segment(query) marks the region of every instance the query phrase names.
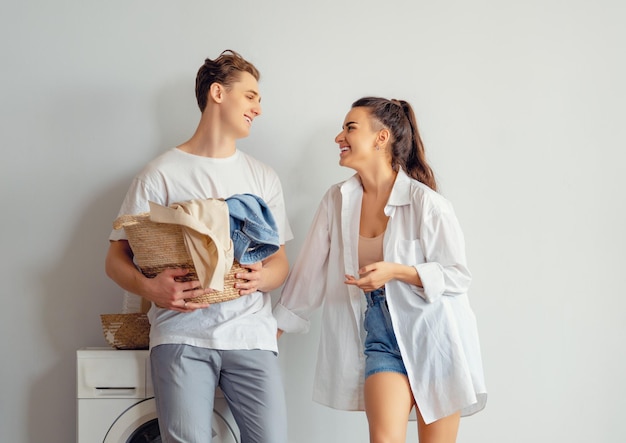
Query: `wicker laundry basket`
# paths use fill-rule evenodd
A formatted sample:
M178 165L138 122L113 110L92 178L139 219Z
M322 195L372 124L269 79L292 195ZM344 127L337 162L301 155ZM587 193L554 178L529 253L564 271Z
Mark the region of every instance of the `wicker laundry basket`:
M149 213L134 215L124 215L117 218L113 225L114 229L125 229L129 243L134 255L135 262L145 276L151 278L168 268L185 268L190 271L184 276L177 278L177 281L184 281L197 280L198 276L192 260L185 245L181 226L167 223L159 223L151 221ZM246 270L235 260L230 270L225 276L224 291L214 291L197 297L186 299L188 302L217 303L239 298L239 290L233 287L236 281L244 281L235 277L235 273Z
M140 349L148 349L149 345L149 339L150 325L146 313L129 313L125 314L101 314L101 319L102 327L105 339L110 346L117 349L127 350Z

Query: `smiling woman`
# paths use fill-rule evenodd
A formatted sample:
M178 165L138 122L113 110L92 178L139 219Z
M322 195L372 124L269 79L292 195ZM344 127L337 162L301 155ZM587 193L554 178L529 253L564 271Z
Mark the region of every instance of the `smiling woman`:
M335 138L340 150L340 165L356 170L353 177L330 188L320 204L306 241L274 309L279 328L287 332L307 331L310 315L324 302L322 334L314 399L333 408L350 410L365 409L369 424L370 442L404 442L409 415L414 407L417 413L419 442L450 443L455 442L461 415L470 415L483 409L487 399L477 329L467 295L471 277L466 264L463 235L450 203L437 193L433 172L427 162L412 108L407 102L367 96L355 102L345 118L342 130Z

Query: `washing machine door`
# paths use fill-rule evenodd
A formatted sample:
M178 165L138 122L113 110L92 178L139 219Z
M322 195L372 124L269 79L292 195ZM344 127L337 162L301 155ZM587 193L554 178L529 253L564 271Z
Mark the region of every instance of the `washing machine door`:
M161 443L161 439L156 414L156 407L154 398L148 398L130 407L120 415L110 428L105 437L103 443ZM212 443L239 443L238 437L236 432L228 421L229 419L218 407L214 411L212 419L212 430L213 434Z

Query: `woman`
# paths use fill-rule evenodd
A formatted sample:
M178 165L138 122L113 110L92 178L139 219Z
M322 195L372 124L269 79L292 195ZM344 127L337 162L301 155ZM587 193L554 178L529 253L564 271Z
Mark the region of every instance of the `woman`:
M455 442L461 416L478 412L487 403L475 317L468 302L467 292L471 279L466 263L463 235L450 203L437 193L434 175L426 161L413 110L407 102L366 96L353 104L336 139L340 152L340 165L356 170L353 177L330 188L322 200L302 250L286 282L274 313L278 321L279 332L307 332L311 313L323 304L322 327L313 400L337 409L366 410L371 442L405 442L407 421L414 405L417 411L419 442Z

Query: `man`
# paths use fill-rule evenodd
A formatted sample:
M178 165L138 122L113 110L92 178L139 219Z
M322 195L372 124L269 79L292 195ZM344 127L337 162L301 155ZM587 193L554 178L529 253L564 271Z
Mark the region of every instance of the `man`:
M192 303L184 300L205 294L198 281L178 282L174 278L187 274L185 269L168 269L151 279L144 277L133 264L133 254L123 230L111 232L105 271L120 287L151 302L150 360L162 441L169 442L205 443L211 440L211 420L215 390L219 386L223 392L240 430L242 443L286 443L286 415L282 383L277 359L276 324L271 312L270 291L280 287L288 272L288 262L283 243L293 237L286 215L281 182L271 168L237 149L236 140L248 136L253 120L261 114L261 98L258 87L259 71L234 51L226 50L216 60L207 59L197 73L196 94L201 116L197 129L189 140L153 159L134 180L121 207L120 214L136 214L149 211L149 201L165 206L194 199L227 198L235 194L251 193L267 203L276 221L281 246L277 252L261 262L248 265L236 277L244 280L236 285L242 297L223 303L214 304Z

